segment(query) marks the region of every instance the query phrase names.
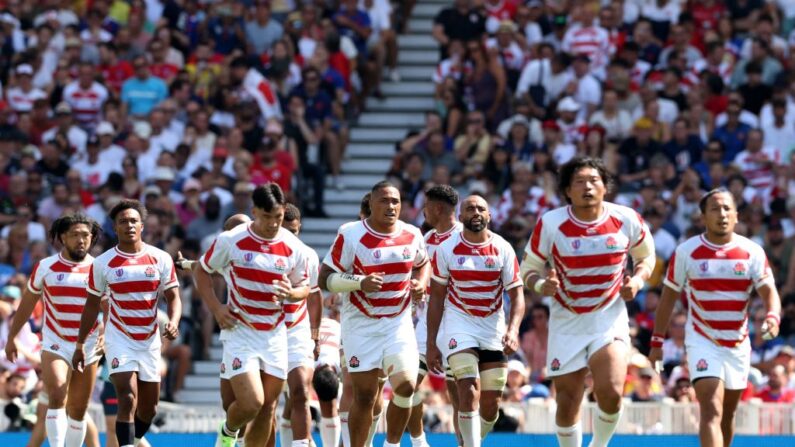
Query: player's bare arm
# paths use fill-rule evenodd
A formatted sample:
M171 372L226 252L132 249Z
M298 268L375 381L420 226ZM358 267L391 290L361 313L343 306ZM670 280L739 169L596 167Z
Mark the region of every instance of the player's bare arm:
M97 319L100 309L101 297L89 292L87 296L81 316L80 325L72 363L72 367L77 371L82 372L85 360L84 345L86 339Z
M323 312L323 297L319 290L311 293L307 299L307 309L310 322L310 333L315 346L313 352L316 361L320 352L320 329Z
M436 281L431 281L430 290L430 298L427 313L427 322L428 332L426 354L428 368L438 374L442 374L444 371L442 364L441 352L436 344L436 341L444 310L444 303L446 298L447 288L447 284L443 284Z
M27 322L40 298L40 294L35 294L26 288L22 295L22 299L14 316L9 330L7 343L5 348L6 358L11 362L15 362L17 358L18 354L17 348L15 340L17 336Z
M512 355L519 347L518 333L521 322L525 312L525 305L523 287L519 286L507 291L510 301L511 306L508 324L503 340L504 351L506 355Z
M764 304L767 313L762 328L763 334L763 338L767 340L775 338L779 334L781 309L781 301L777 289L769 283L764 283L756 289Z
M651 341L651 349L649 355L649 359L653 366L657 362L662 360L662 345L669 326L671 316L681 293L666 285L663 289L657 308L655 315L655 319L653 333Z
M412 271L412 273L410 289L413 301L424 299L425 292L430 275L430 263L426 260L421 266L415 267Z
M628 251L633 260L634 269L632 277L625 275L622 285L619 291L620 296L625 300L632 300L643 287L645 283L649 278L655 264L655 251L653 240L644 223L644 238L636 243L634 247Z
M167 312L169 320L164 327L164 336L170 340L174 340L179 334L179 324L182 312L182 306L179 294L179 288L175 286L168 289L164 292L164 297L167 303Z
M214 289L211 275L204 268L194 267L193 274L197 292L202 300L214 316L221 329L228 330L234 328L237 323L236 319L233 315L229 306L222 304L216 295Z
M362 275L355 275L347 273L338 273L325 264L321 265L318 280L318 284L321 289L329 292L338 293L342 293L361 290L367 293L372 293L377 292L382 288L384 272L378 272L372 273L366 276Z

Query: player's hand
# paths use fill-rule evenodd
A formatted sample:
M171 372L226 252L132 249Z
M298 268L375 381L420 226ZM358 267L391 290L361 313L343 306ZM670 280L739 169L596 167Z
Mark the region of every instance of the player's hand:
M560 280L558 279L556 269L550 269L545 278L545 282L543 283L541 292L543 296L554 296L557 292L560 285Z
M85 356L84 349L76 347L73 355L72 362L72 366L74 370L79 372L83 372L84 367L85 363Z
M169 340L175 340L179 335L178 322L172 322L170 321L164 325L164 336Z
M18 354L16 343L14 338L9 338L6 345L5 349L5 353L7 360L13 363L17 360Z
M218 309L214 314L214 316L220 328L224 330L230 330L234 328L237 324L238 320L233 316L230 308L225 305L221 305Z
M428 369L433 372L437 374L443 374L444 370L442 364L442 358L441 353L435 343L428 343L426 347L426 361Z
M767 317L763 323L761 328L762 334L762 338L765 340L770 340L778 336L780 328L779 323L775 318Z
M319 357L320 351L320 341L318 340L314 340L314 348L313 350L314 360L317 361Z
M366 293L372 293L380 291L383 285L383 280L384 272L377 272L366 276L362 282L361 286L363 291Z
M284 277L280 280L273 281L274 292L279 301L289 300L292 296L293 288L291 283Z
M502 339L503 350L506 355L510 355L516 352L519 347L518 334L516 330L508 330Z
M183 267L183 261L185 261L185 259L180 250L179 252L178 250L177 255L175 261L175 267L180 270L185 271Z
M411 296L414 301L419 301L423 299L425 295L425 288L423 284L419 280L415 279L411 279L410 284L410 290Z
M649 353L648 358L652 366L656 366L656 362L661 362L662 360L662 348L651 348L650 352Z
M634 299L642 286L642 281L635 277L630 277L629 275L625 275L623 279L623 283L621 288L619 292L620 296L626 301L630 301Z
M103 332L98 335L97 341L95 347L95 352L98 354L102 354L104 350L104 343L105 341L104 332Z

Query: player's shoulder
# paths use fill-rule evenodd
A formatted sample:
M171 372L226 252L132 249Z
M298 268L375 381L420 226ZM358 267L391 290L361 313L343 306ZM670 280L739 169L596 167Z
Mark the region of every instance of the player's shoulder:
M454 231L438 244L439 249L436 251L448 252L452 253L452 249L456 246L461 242L462 231Z
M611 202L604 202L604 206L609 214L622 220L627 222L639 224L643 222L642 218L638 212L634 209L627 206L618 204Z
M106 265L113 259L119 255L115 247L112 247L93 259L93 265Z
M169 261L173 260L170 254L161 249L157 247L152 245L146 244L145 247L146 252L151 256L160 261Z
M357 235L360 235L366 232L366 229L363 220L357 220L343 224L338 230L338 234L343 236L347 240L349 240Z
M399 229L400 233L403 234L407 233L411 234L420 240L425 240L421 230L416 226L412 224L401 221L398 221Z
M36 268L37 272L43 273L51 268L55 264L59 262L60 258L59 254L56 254L49 256L38 261Z
M553 228L558 226L570 218L568 206L563 206L547 211L540 217L539 222L545 227Z
M736 245L750 254L756 256L763 255L761 256L766 256L764 248L757 243L750 239L744 236L735 233L734 237Z
M509 252L516 253L511 245L511 244L500 235L492 231L492 238L491 245L498 250L501 255L504 252Z
M238 225L228 230L222 232L217 236L216 240L231 241L236 241L245 237L249 236L249 229L250 223Z

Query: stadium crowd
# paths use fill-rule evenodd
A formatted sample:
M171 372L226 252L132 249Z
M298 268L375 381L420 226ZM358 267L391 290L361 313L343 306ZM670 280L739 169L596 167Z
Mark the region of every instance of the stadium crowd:
M653 231L657 250L656 274L630 307L634 348L625 395L635 401L694 401L684 357L684 308L675 315L664 348L664 373L659 377L646 358L665 267L678 242L703 230L697 203L704 192L721 185L732 191L741 214L737 231L764 246L784 302L780 337L762 341L760 327L765 314L757 301L749 307L754 371L745 398L774 402L795 402L795 163L795 3L791 0L659 0L569 1L456 0L434 20L433 37L439 42L440 62L434 74L436 108L425 113L425 125L399 140L389 177L401 185L404 221L422 224L423 191L432 184L450 184L464 192L483 194L492 205L493 228L521 251L540 214L564 203L556 189L556 168L580 153L604 159L617 181L608 199L638 209ZM371 96L382 98L381 79L398 80L396 35L404 30L413 2L353 1L44 0L30 2L0 1L0 81L0 349L12 314L36 262L54 252L46 233L51 222L66 212L82 210L103 225L104 237L91 253L97 256L115 243L107 212L123 198L142 199L149 211L143 236L147 243L193 260L206 249L230 214L250 212L252 188L271 181L278 183L307 216L324 217L324 189L344 189L340 176L349 130ZM547 398L554 392L545 377L548 309L545 298L528 293L528 308L521 332L521 351L510 361L506 401ZM194 360L207 358L215 321L193 291L191 278L182 276L182 337L163 346L164 394L169 400L180 390ZM41 387L36 372L40 309L18 341L24 360L15 364L0 360L0 405L31 402ZM428 405L447 403L443 377L434 377L424 385ZM442 413L426 415L429 431L443 424ZM338 299L327 297L328 313L336 316ZM504 430L520 423L520 418L504 418ZM14 427L0 413L0 431Z

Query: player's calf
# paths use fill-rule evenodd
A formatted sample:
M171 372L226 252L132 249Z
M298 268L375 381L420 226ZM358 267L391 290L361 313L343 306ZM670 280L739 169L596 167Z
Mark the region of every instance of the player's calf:
M491 432L499 417L499 406L502 395L507 379L507 367L503 365L496 367L487 369L480 371L481 389L479 404L481 420L481 439L485 438L487 434Z

